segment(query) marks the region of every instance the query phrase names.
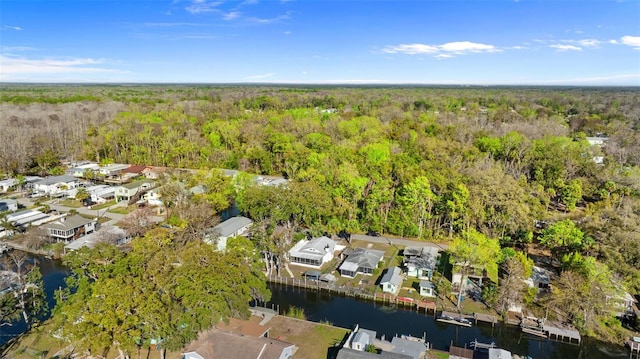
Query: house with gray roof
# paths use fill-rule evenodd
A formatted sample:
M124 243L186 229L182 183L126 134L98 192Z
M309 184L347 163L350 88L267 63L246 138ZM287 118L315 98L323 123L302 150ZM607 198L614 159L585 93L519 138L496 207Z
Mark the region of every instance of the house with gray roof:
M115 195L116 201L131 201L131 199L137 196L139 197L151 188L155 187L155 182L148 180L140 180L118 186L115 191Z
M407 276L422 279L431 280L436 269L439 256L438 248L432 247L412 247L408 246L403 251L403 266Z
M425 357L424 355L428 350L428 343L421 341L416 340L412 340L401 337L393 337L391 343L393 347L390 351L392 353L400 354L408 356L413 359L419 359Z
M302 239L288 251L290 263L297 265L316 268L320 268L324 264L332 260L334 257L336 242L326 236L322 236L311 240Z
M88 219L78 215L74 215L72 216L62 217L55 221L46 224L41 227L48 231L49 236L59 242L63 242L67 243L88 234L93 233L96 229L97 222L93 219Z
M403 281L402 272L399 267L394 266L387 269L387 270L380 280L380 285L383 292L387 293L396 294L400 289Z
M78 178L72 176L66 175L59 176L50 176L33 183L33 187L34 191L47 195L54 195L61 194L66 191L78 187L80 184Z
M16 185L17 185L17 180L13 178L7 178L9 179L0 180L0 192L7 192Z
M216 226L205 231L204 241L210 244L216 244L218 250L223 252L226 248L228 238L239 236L247 232L247 231L253 223L252 219L242 216L238 216L226 220L217 225Z
M279 359L288 359L292 358L296 348L294 344L271 338L247 336L230 332L214 329L201 334L197 340L189 344L182 356L183 359L256 359L260 358Z
M421 280L419 283L419 292L421 296L426 297L433 297L436 295L435 288L434 284L430 281L426 280Z
M377 267L379 262L383 259L384 251L362 248L355 248L338 268L342 276L350 277L354 277L359 273L370 276Z

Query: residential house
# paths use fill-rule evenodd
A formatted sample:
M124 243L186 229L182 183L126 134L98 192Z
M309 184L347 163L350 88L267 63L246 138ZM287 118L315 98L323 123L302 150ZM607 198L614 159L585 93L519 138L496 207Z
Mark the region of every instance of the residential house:
M130 201L136 197L140 197L148 190L154 187L155 183L151 181L147 180L140 180L118 186L115 191L115 195L116 201Z
M551 280L554 275L552 271L537 266L533 266L532 271L531 277L525 280L530 288L537 288L537 292L538 294L542 292L550 290L550 286Z
M146 191L142 197L142 199L152 206L162 206L163 204L162 199L161 201L160 187L156 187Z
M112 186L101 185L92 187L88 190L90 197L92 203L102 204L106 202L115 198L115 194L116 188Z
M389 352L398 354L405 355L413 359L420 359L426 357L426 353L428 350L428 344L423 341L408 339L403 337L399 337L395 336L397 337L393 337L391 342L392 348Z
M292 264L309 267L319 268L324 264L330 261L334 258L334 252L336 248L336 242L326 236L322 236L311 240L301 240L288 251L289 259Z
M33 183L33 187L34 191L46 195L56 196L61 195L69 189L73 189L80 186L80 181L75 177L67 175L63 175L59 176L50 176Z
M248 336L214 329L201 334L197 340L189 344L182 356L183 359L255 359L259 358L280 359L288 359L292 358L296 348L293 344L271 338Z
M75 216L64 217L42 226L42 228L46 229L50 237L54 238L57 241L66 243L91 233L95 231L97 223L95 219L88 219L78 215L73 215Z
M402 263L408 277L413 277L421 279L431 280L436 269L439 256L438 248L433 247L414 247L408 246L403 251L404 259Z
M127 168L122 170L120 173L120 178L125 182L129 181L137 177L139 177L144 176L143 171L148 167L144 165L132 165Z
M237 216L224 221L212 228L205 231L204 241L210 244L216 244L217 250L222 251L226 250L226 247L228 238L239 236L245 233L253 223L251 219L241 216Z
M37 210L28 209L17 212L9 214L5 217L7 221L17 228L25 229L33 223L37 221L45 219L49 217L48 215Z
M421 296L426 297L435 297L436 295L435 288L434 284L430 281L426 280L421 280L419 283L419 292Z
M93 248L102 242L106 242L120 245L128 242L130 238L123 229L116 226L103 226L91 233L81 237L65 245L65 249L69 251L78 250L83 247Z
M351 349L343 347L338 352L336 359L412 359L410 356L402 354L394 353L386 351L382 351L379 353L373 353Z
M141 174L145 176L148 179L159 179L162 174L167 170L165 167L157 167L147 166L142 170Z
M488 359L511 359L512 357L512 353L506 350L497 348L489 348L488 351Z
M4 211L14 212L18 210L18 203L16 200L12 199L0 199L0 212L6 212Z
M377 267L379 262L383 260L384 253L383 251L361 248L355 248L348 256L339 267L339 270L342 276L350 277L354 277L359 273L370 276Z
M373 345L376 338L376 331L364 329L359 327L359 325L356 325L355 329L350 333L345 342L344 347L347 348L359 351L365 351L368 345Z
M394 266L387 269L386 273L382 277L380 281L380 285L382 289L382 291L386 293L390 293L395 295L400 289L403 281L402 272L399 267Z
M106 177L111 177L119 175L123 170L127 169L130 165L126 164L109 164L111 165L101 166L98 171L101 175L102 175Z
M17 185L17 180L13 178L9 178L0 181L0 193L4 193L7 192L13 188Z

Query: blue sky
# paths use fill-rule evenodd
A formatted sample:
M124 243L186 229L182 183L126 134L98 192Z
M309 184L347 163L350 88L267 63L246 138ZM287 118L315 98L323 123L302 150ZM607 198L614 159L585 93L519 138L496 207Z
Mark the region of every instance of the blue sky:
M262 82L273 83L350 83L624 85L640 86L640 1L573 0L569 1L541 0L498 1L418 0L409 1L267 0L228 1L220 0L119 0L49 1L27 0L1 0L0 5L0 82L155 82L208 83Z

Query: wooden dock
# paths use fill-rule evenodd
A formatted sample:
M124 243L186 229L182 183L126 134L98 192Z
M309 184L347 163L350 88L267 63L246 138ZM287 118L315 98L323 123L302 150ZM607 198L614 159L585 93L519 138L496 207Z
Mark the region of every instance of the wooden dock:
M633 337L635 338L630 339L626 341L626 345L630 348L629 358L640 358L640 337ZM639 342L633 339L638 338Z
M466 316L461 314L443 311L437 316L436 320L440 322L461 326L468 327L472 327L472 322L473 316Z
M496 316L488 315L490 314L478 313L474 313L473 317L477 326L478 321L489 323L493 326L498 322L498 320Z
M546 322L542 319L530 317L526 317L521 319L520 325L522 332L528 334L564 342L565 340L573 344L575 340L579 345L581 341L581 335L575 328L561 323L550 322Z

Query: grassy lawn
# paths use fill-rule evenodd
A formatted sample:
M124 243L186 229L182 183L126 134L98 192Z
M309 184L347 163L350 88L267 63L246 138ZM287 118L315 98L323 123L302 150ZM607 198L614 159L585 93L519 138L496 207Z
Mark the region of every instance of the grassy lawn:
M285 341L294 344L299 348L295 355L296 358L316 359L325 359L330 348L342 342L348 332L348 330L327 325L294 319L281 316L276 316L267 323L271 326L270 337Z
M102 204L92 206L92 209L97 210L105 209L106 208L112 206L116 204L116 202L115 200L111 200Z
M132 211L129 207L116 207L108 210L107 212L113 213L126 215Z
M62 200L57 204L64 206L72 208L78 208L82 207L82 205L78 200L68 199L64 199L66 200Z

